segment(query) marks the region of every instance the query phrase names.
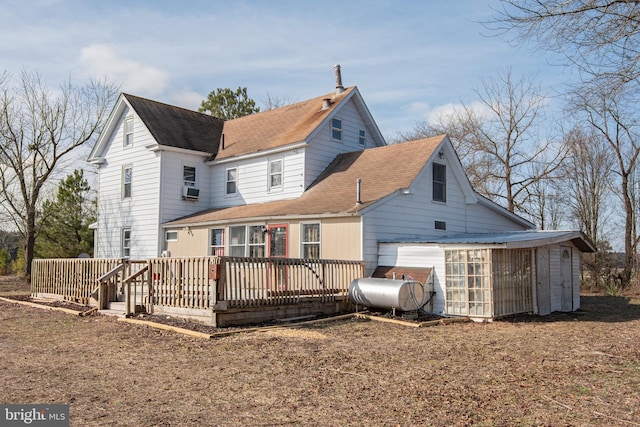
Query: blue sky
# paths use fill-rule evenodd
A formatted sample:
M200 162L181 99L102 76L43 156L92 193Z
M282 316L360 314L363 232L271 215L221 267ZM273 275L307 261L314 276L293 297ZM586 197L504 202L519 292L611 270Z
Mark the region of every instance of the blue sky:
M546 90L552 91L562 84L562 69L549 65L547 57L533 53L525 47L513 48L503 38L486 36L490 33L477 22L489 18L493 8L500 8L499 0L416 0L306 1L158 0L154 1L4 0L0 17L0 69L16 75L23 69L39 71L51 87L69 78L78 83L92 77L105 77L120 85L125 92L193 109L215 88L246 86L250 97L262 105L268 96L299 101L331 92L335 85L333 64L341 64L344 86L357 85L385 137L390 138L398 132L411 130L416 123L428 119L434 111L450 108L461 102L470 104L477 100L473 90L481 81L511 67L514 76L536 74Z

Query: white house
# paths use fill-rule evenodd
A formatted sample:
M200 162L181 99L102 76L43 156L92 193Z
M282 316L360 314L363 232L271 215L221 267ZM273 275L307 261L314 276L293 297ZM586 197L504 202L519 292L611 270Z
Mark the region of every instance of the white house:
M579 308L579 252L595 250L579 232L536 232L532 224L474 192L447 135L387 146L357 87L342 88L339 76L336 91L313 99L225 122L211 116L125 94L120 97L105 129L88 160L99 168L99 207L95 256L99 257L143 259L162 255L181 256L229 255L238 256L365 260L367 276L381 266L425 268L433 272L435 294L434 311L446 314L464 314L484 318L520 312L547 313L554 310L573 310Z

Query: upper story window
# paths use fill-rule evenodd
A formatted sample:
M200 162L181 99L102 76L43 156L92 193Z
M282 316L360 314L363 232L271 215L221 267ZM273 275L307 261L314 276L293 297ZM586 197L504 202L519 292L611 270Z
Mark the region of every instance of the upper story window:
M269 160L269 190L274 189L282 188L283 182L283 159L278 159L276 160Z
M128 117L125 119L124 126L124 130L123 145L124 147L128 147L132 145L133 141L133 117Z
M342 121L339 119L333 118L331 124L331 134L332 139L338 141L342 141Z
M302 249L302 258L307 259L320 259L320 223L309 223L307 224L302 224L302 237L301 241Z
M364 146L366 146L366 131L362 130L359 130L359 137L358 141L359 145Z
M132 166L125 166L122 170L122 198L130 198L132 195Z
M226 183L225 194L236 194L237 192L237 168L231 168L226 170Z
M183 182L185 186L194 187L195 187L196 183L196 168L192 166L183 166Z
M442 164L433 163L433 174L432 181L433 185L432 187L433 191L432 200L439 202L446 202L446 166Z

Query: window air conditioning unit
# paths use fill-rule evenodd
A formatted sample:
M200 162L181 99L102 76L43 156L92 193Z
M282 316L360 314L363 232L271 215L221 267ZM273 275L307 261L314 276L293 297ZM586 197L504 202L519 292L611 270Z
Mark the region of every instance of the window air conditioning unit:
M183 186L183 199L186 200L198 200L199 196L199 189L194 187L187 186Z

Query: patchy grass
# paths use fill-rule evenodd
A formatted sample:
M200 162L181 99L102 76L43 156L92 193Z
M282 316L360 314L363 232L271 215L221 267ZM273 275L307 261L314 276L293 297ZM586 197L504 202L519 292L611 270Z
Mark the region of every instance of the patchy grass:
M208 341L120 322L98 315L84 318L0 302L0 384L0 403L69 403L72 426L148 425L302 425L325 426L348 425L478 425L482 426L593 425L640 425L640 300L621 297L583 296L581 312L537 318L521 316L490 323L462 323L426 328L411 328L373 321L351 320L303 327L239 334Z

